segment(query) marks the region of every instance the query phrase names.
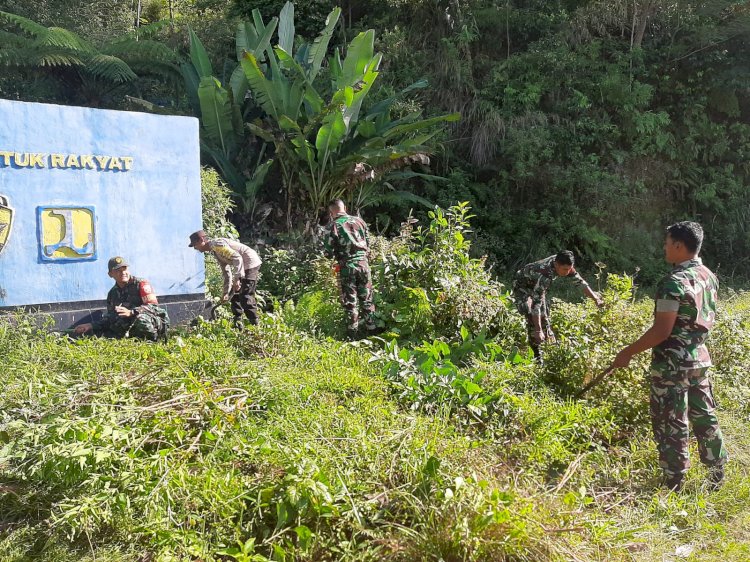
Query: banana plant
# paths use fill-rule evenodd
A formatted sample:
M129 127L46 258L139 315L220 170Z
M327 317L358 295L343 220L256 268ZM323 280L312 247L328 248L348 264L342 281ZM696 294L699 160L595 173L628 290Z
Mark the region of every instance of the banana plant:
M209 56L200 40L193 31L189 29L190 47L190 60L182 65L181 69L189 102L200 122L200 140L201 150L205 157L211 160L231 187L235 195L239 199L244 212L252 214L260 187L263 183L271 166L270 161L262 162L265 145L259 147L245 136L244 115L252 110L252 101L246 99L247 84L242 73L233 72L227 87L215 76ZM254 22L240 22L236 34L237 50L262 53L270 47L270 41L279 20L274 17L267 25L263 22L259 12L254 10ZM254 170L248 175L241 170L248 168Z
M332 34L341 12L340 8L335 8L328 16L324 30L312 44L302 44L293 53L293 6L289 1L279 16L279 44L264 51L243 50L240 63L253 98L265 111L265 116L247 125L250 132L274 146L276 158L280 165L287 200L289 227L294 214L303 217L308 228L320 209L333 198L353 199L355 188L365 182L379 181L390 172L418 163L428 163L430 150L426 143L439 131L439 125L459 119L459 113L423 119L415 113L394 121L389 112L397 96L375 105L366 115L362 116L362 107L378 76L382 55L374 51L374 31L370 30L360 33L350 42L343 60L337 48L328 61L330 76L329 94L324 98L320 93L323 89L317 78L321 70ZM427 85L422 81L405 90L402 95Z

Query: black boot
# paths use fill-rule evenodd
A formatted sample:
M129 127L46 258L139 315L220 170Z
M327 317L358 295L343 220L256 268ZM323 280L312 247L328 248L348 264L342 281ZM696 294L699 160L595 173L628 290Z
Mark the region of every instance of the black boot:
M711 491L715 491L721 488L725 475L724 466L715 466L709 468L708 479L708 486Z
M671 491L678 493L682 491L684 484L684 474L677 474L676 475L666 476L664 483L664 486Z

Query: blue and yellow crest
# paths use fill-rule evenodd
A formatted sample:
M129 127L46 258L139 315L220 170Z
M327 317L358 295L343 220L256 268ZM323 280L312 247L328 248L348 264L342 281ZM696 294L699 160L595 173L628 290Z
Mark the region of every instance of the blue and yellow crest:
M40 257L42 262L54 262L96 260L96 254L95 215L93 207L69 207L37 207L38 233L40 245Z
M14 211L9 205L7 197L0 195L0 254L7 244L11 231Z

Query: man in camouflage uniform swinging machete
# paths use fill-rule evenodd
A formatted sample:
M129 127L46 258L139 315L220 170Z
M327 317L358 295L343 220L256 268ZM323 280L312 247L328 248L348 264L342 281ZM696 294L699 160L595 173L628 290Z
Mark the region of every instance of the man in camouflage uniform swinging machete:
M702 262L698 256L703 239L703 229L699 223L685 221L668 226L664 247L666 261L675 267L661 280L656 291L654 323L640 338L620 351L610 368L623 368L628 366L633 355L653 348L651 367L650 410L654 438L657 444L660 465L664 474L666 487L675 491L681 490L690 464L688 453L689 424L691 423L698 442L700 461L709 468L709 484L714 490L721 485L728 456L718 422L708 369L713 364L705 343L715 322L718 286L717 278Z

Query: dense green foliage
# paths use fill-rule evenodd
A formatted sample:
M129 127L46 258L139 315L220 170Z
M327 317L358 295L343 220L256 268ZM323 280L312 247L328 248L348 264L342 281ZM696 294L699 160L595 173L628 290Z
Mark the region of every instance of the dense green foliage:
M487 254L503 273L564 247L574 250L589 269L599 260L615 271L639 271L639 281L654 282L662 271L659 253L663 224L682 219L700 220L707 229L706 259L723 276L740 284L750 273L750 237L746 199L749 170L746 155L750 143L747 46L750 18L746 3L733 0L692 1L688 0L414 0L364 0L360 2L317 0L296 5L293 28L287 25L255 54L261 70L293 83L301 76L291 58L319 35L334 7L342 13L333 29L314 89L327 103L317 118L308 102L293 116L311 149L275 118L265 121L267 147L242 124L236 129L237 147L225 146L220 152L234 164L217 163L216 152L204 150L207 161L218 167L240 202L234 217L241 230L266 236L310 226L297 221L296 205L315 205L336 191L352 170L330 168L331 159L318 159L319 120L330 118L331 131L336 130L329 104L339 86L328 57L337 47L346 57L359 33L374 29L375 51L383 54L378 77L361 108L363 116L410 85L427 78L428 87L410 90L390 107L394 120L460 112L463 119L434 141L440 146L428 169L421 158L408 174L369 181L363 194L351 194L355 209L369 204L368 221L394 233L410 202L402 196L373 207L385 194L406 193L445 207L466 199L477 212L477 255ZM188 24L203 44L218 88L213 100L248 123L267 114L258 91L248 98L237 71L238 22L272 21L284 9L284 1L158 0L140 3L140 20L135 3L46 0L33 4L0 0L0 9L33 19L43 26L67 29L105 54L114 37L162 18L170 23L153 27L156 38L189 60ZM32 60L32 48L0 77L1 95L23 99L101 104L110 107L133 107L123 94L148 99L150 109L191 113L191 89L140 77L102 97L101 85L61 90L50 78L60 77L61 67L43 74L16 63ZM18 28L6 23L0 44L0 59L11 61L7 49L19 47ZM274 49L278 43L289 56L284 63ZM320 180L327 165L331 181ZM144 68L157 69L158 58ZM274 58L280 71L269 68Z

